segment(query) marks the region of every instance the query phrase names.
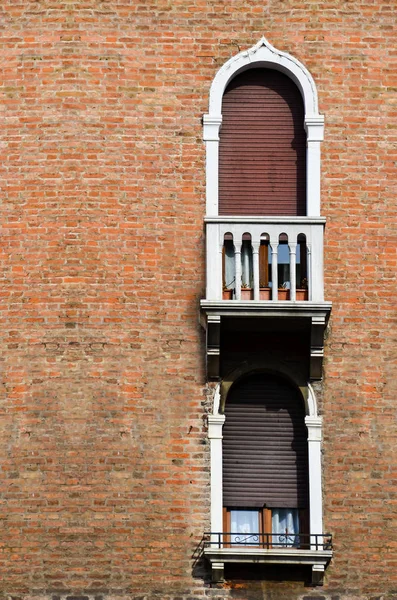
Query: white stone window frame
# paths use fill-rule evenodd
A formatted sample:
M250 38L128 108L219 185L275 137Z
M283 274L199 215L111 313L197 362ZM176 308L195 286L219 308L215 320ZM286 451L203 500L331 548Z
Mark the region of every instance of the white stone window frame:
M322 417L318 415L316 398L312 387L309 382L303 395L305 406L305 422L308 434L307 438L308 444L309 512L310 535L318 535L323 533L322 484L321 455L322 427ZM223 480L222 433L225 420L225 415L220 412L221 406L221 382L215 389L213 403L213 412L208 417L208 436L210 443L211 489L211 532L218 533L223 532Z
M227 61L218 71L212 83L210 90L209 113L203 116L203 137L206 147L206 217L218 216L219 198L219 133L222 121L222 101L225 90L229 82L238 74L248 69L261 67L281 71L293 80L302 94L305 114L304 119L304 124L307 136L306 185L306 215L313 217L320 216L320 171L321 155L320 146L324 136L324 117L318 111L318 100L316 87L313 78L303 64L289 54L276 49L263 37L257 44L248 50L241 52Z

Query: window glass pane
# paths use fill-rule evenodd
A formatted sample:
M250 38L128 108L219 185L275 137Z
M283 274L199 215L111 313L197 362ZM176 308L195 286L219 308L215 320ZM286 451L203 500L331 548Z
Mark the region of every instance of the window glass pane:
M288 245L284 243L280 243L278 246L278 280L279 288L283 287L289 289L290 289L290 251Z
M254 545L259 543L259 511L255 510L230 510L231 524L231 541L233 544Z
M273 535L273 539L272 544L276 546L287 546L285 547L299 546L299 513L298 509L293 509L284 508L280 509L272 509L272 533L278 535Z
M289 248L288 244L279 244L278 247L278 264L289 264L290 261Z

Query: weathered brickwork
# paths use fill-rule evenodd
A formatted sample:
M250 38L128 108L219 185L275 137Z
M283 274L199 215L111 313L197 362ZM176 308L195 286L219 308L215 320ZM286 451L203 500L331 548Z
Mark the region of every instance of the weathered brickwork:
M1 487L0 590L5 598L32 600L284 600L396 600L396 543L395 378L395 279L397 255L395 218L396 100L395 1L391 0L325 0L317 3L292 0L3 0L0 4L1 38L1 125L0 156L1 216L1 358L2 372L0 434ZM323 145L322 214L326 216L326 298L334 303L328 338L321 406L324 419L324 475L325 527L334 534L335 554L320 593L301 582L229 580L219 589L209 587L209 572L191 558L209 522L209 460L205 417L210 401L205 385L204 334L198 319L198 302L204 291L204 152L201 117L207 111L209 86L218 68L233 55L257 42L264 35L276 47L297 56L311 71L319 91L320 110L326 116L326 138Z

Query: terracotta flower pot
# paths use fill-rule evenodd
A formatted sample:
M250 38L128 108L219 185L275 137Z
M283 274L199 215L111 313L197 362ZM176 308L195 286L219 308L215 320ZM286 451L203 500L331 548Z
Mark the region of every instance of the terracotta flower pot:
M279 301L288 300L290 299L290 291L289 289L281 288L282 289L278 289L278 299Z
M252 288L242 288L241 291L241 300L251 300L253 295L253 291Z
M231 289L224 289L223 292L222 296L223 300L232 300L233 296L233 290Z
M307 301L308 299L308 290L306 289L296 289L296 300L299 301Z
M271 300L271 289L268 287L262 287L264 288L260 288L260 300Z

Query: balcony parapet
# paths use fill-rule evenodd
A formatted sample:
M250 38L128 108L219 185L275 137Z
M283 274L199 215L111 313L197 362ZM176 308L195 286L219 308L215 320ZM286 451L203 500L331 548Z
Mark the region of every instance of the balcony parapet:
M250 300L262 302L270 301L274 302L283 301L296 302L302 299L315 302L324 301L323 268L323 236L325 224L325 217L268 217L246 216L217 216L205 218L207 251L207 277L206 300L222 300L225 283L232 292L233 301L245 300L244 279L249 280L252 287ZM261 293L260 271L259 250L262 242L267 243L270 254L270 281L267 296ZM306 295L299 297L299 283L296 278L297 266L297 248L301 239L305 239ZM224 249L225 237L232 241L234 252L234 271L231 285L225 280L224 267ZM281 237L284 241L283 247L288 249L288 258L289 280L283 293L278 287L287 283L279 281L278 273L280 264L279 251ZM246 238L250 239L252 256L248 260L242 259L243 243ZM246 269L250 273L244 273L244 261L247 263Z

